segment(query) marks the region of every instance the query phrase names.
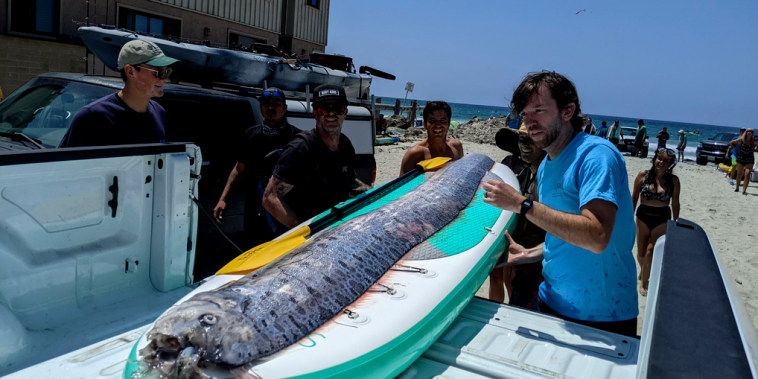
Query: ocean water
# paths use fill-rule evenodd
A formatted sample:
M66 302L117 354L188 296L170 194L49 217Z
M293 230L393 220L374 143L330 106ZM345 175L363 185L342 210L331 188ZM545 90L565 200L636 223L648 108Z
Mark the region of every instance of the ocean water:
M695 152L698 144L701 140L709 138L720 132L738 133L740 129L734 127L658 120L644 119L648 131L650 148L651 152L657 145L657 133L666 127L670 136L666 147L675 149L679 139L678 131L683 130L691 132L687 135L688 141L685 150L685 158L695 160ZM490 117L506 117L510 111L509 107L455 103L449 103L452 111L452 120L461 123L469 121L474 117L486 119ZM632 118L593 114L586 114L592 118L594 124L599 128L603 120L609 126L617 119L622 127L632 127L636 129L638 118ZM391 97L382 97L382 103L394 105L396 98ZM420 105L424 105L426 100L416 100ZM387 116L391 115L392 111L381 111ZM405 104L410 105L412 99L406 99ZM421 117L421 112L418 112L417 117ZM699 134L691 134L698 130ZM404 99L400 98L401 105Z

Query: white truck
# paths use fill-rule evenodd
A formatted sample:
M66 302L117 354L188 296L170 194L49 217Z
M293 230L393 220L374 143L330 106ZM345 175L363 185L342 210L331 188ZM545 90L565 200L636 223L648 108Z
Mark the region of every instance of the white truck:
M0 374L12 378L121 378L132 346L157 316L197 285L193 277L198 210L195 202L204 161L198 148L191 144L154 144L145 145L16 151L0 155L0 352ZM402 373L401 377L444 377L467 378L496 377L530 378L677 377L757 377L755 335L705 233L696 225L682 220L669 223L669 233L657 244L643 331L640 339L616 335L519 308L474 298L443 335Z

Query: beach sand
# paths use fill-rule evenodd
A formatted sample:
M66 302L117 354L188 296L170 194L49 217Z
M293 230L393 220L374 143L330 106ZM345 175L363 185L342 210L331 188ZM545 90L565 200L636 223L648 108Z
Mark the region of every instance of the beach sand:
M700 166L691 161L677 164L673 173L679 177L681 184L680 202L681 206L680 217L695 222L704 229L711 241L720 263L726 270L729 280L737 291L755 330L758 330L758 183L750 183L747 196L733 192L734 186L728 184L723 172L719 171L713 166ZM379 185L397 177L404 152L418 141L414 141L375 147L375 156L377 164L377 175L375 185ZM465 153L482 153L499 162L508 154L494 145L473 143L462 140ZM652 166L650 159L635 158L625 155L630 187L639 171L648 169ZM640 313L637 333L641 332L646 298L639 295ZM487 298L489 285L487 280L477 293L479 297ZM636 244L632 251L636 259Z

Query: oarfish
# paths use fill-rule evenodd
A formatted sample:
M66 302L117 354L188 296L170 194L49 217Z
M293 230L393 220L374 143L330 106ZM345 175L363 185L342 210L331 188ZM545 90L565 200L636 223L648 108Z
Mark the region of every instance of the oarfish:
M191 376L198 366L217 365L228 367L240 366L273 353L298 341L333 317L363 294L407 252L457 217L473 198L483 177L495 163L485 155L472 154L452 163L405 195L378 209L322 232L285 256L225 287L195 295L188 300L171 308L157 320L147 335L148 345L139 352L144 361L164 376Z

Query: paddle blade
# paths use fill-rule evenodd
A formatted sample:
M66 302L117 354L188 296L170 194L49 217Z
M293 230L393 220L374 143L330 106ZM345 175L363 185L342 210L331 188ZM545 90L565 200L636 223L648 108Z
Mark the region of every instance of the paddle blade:
M450 157L436 157L426 160L424 160L418 163L417 166L421 166L424 172L429 171L434 171L445 166L451 159Z
M216 275L229 274L246 274L262 267L289 252L303 243L311 231L309 226L304 226L299 229L281 238L264 243L252 248L238 256L216 272Z

